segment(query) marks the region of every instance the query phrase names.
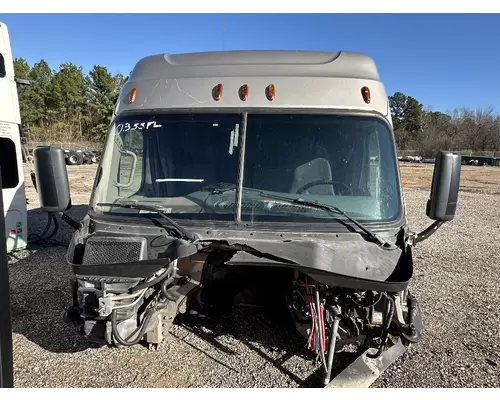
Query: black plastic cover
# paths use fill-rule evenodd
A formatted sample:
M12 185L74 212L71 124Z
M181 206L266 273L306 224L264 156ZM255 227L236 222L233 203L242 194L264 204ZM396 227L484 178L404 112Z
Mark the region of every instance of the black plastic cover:
M442 151L437 154L434 169L430 197L427 203L426 215L430 218L437 221L449 221L453 219L455 215L458 199L460 182L461 166L461 155L451 152Z
M63 212L67 210L71 207L71 202L69 182L66 167L65 156L64 152L61 148L52 146L41 146L34 149L34 163L37 187L38 194L41 208L48 212Z

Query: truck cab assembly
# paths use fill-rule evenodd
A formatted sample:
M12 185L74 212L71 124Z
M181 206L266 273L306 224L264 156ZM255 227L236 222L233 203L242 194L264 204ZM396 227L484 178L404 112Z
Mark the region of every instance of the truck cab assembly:
M304 344L323 372L323 387L369 386L408 346L419 341L422 330L422 314L416 297L409 290L414 270L412 250L417 243L428 238L442 224L454 218L458 199L461 155L444 151L438 152L426 214L434 223L418 235L408 227L388 99L374 62L368 56L353 52L232 51L170 55L165 53L140 59L120 93L99 164L87 215L80 223L72 222L76 229L66 257L74 275L72 304L64 317L90 340L117 347L146 343L154 347L163 341L175 319L182 315L207 316L238 306L254 305L271 310L288 321L303 335ZM64 150L46 145L34 150L36 181L42 209L66 218L71 202ZM356 346L359 357L336 376L332 370L334 357L347 346Z

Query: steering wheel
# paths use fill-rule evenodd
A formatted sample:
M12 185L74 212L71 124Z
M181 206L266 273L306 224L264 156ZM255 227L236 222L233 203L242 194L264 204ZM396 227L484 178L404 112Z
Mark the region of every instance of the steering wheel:
M345 184L337 181L327 180L316 180L318 181L313 181L306 184L300 187L296 192L297 194L301 194L306 190L310 188L315 186L329 184L334 185L338 185L343 187L349 191L350 195L354 195L351 189Z

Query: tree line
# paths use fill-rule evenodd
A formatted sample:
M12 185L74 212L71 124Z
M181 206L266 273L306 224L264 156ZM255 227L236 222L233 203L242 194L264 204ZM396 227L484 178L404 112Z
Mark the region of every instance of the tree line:
M456 109L450 114L428 110L416 99L401 92L397 92L388 98L392 115L394 130L398 150L413 150L419 155L426 157L432 157L439 149L476 153L491 153L500 151L500 116L494 112L493 108L472 110L467 108Z
M86 75L81 68L71 63L63 63L58 70L52 70L44 59L30 67L24 58L15 58L14 63L16 77L29 80L32 84L28 86L19 86L19 99L24 132L30 141L56 141L67 142L90 141L99 142L103 140L121 87L128 78L120 74L113 75L103 66L97 65ZM416 98L397 91L389 99L398 150L413 150L423 156L431 156L439 149L459 151L487 152L500 151L500 116L494 113L492 109L481 110L459 109L449 114L428 110Z
M15 77L31 81L29 86L18 86L19 101L24 133L29 140L36 141L56 141L67 142L90 141L100 142L105 136L121 86L125 83L127 78L121 74L113 75L104 66L96 65L87 75L83 72L82 68L71 63L64 63L56 70L51 69L47 62L43 60L30 66L24 58L15 58L14 63Z

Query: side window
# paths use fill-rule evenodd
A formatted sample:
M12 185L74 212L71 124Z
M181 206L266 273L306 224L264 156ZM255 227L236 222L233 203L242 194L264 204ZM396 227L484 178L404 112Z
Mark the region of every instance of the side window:
M118 180L117 179L120 196L129 196L134 194L139 190L141 183L142 169L143 161L142 157L143 149L143 137L142 132L135 130L131 130L120 135L123 141L121 149L121 154L119 163Z
M3 56L0 52L0 78L4 78L6 75L6 70L5 61Z
M2 184L4 189L11 189L17 187L19 183L19 175L17 161L17 156L15 144L10 138L5 138L1 137L0 140L0 163Z

